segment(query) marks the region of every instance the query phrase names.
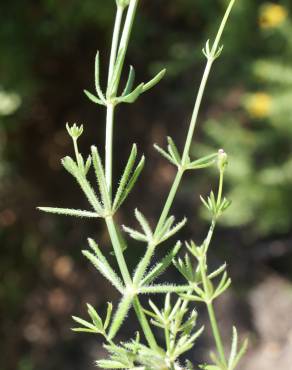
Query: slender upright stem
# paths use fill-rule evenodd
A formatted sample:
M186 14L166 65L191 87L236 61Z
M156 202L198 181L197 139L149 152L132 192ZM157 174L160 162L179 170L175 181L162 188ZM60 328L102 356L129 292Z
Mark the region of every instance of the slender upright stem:
M121 59L120 68L117 74L115 85L113 88L112 95L116 95L118 88L122 72L126 54L133 25L139 0L132 0L129 5L125 22L123 31L121 37L119 46L118 50L118 54L121 53Z
M213 305L212 303L209 303L205 306L207 306L208 313L213 335L216 345L217 350L220 357L221 362L226 366L226 360L224 348L222 339L220 333L216 317Z
M114 120L114 116L115 108L113 104L108 104L107 106L106 121L106 129L105 150L105 169L106 181L108 189L110 200L112 199L112 178L113 146L113 140Z
M107 219L106 217L106 223L109 233L110 237L114 250L118 265L124 281L126 285L131 285L131 279L129 271L124 257L116 226L112 217L108 217Z
M219 186L218 188L217 205L218 206L220 205L222 198L223 185L224 175L224 170L220 170Z
M73 138L73 143L75 155L78 166L80 166L80 158L78 146L77 139L75 138Z
M136 296L133 301L133 305L138 319L143 330L143 332L147 341L149 345L152 349L157 349L158 347L154 336L151 328L149 324L146 316L144 312L138 296Z
M220 357L221 362L225 365L226 365L226 359L222 340L218 326L217 322L212 301L211 300L205 302L207 307L210 323L217 350ZM202 277L202 281L205 293L209 296L211 295L207 279L205 256L205 258L201 259L199 263L200 263L200 270ZM211 226L210 230L212 230L212 234L214 229L212 226Z
M204 72L199 89L192 116L188 132L184 149L182 158L182 162L185 163L189 155L191 145L196 125L200 108L201 106L203 96L207 83L210 73L213 62L213 59L208 59Z
M176 195L183 176L184 172L185 171L180 168L177 172L176 176L173 183L166 201L162 212L157 225L156 228L155 233L157 233L157 232L165 222L168 216L174 200Z
M117 5L117 9L116 14L114 29L113 33L111 50L110 57L109 65L108 80L108 86L110 85L111 79L113 74L115 62L116 60L118 47L119 45L119 41L121 25L123 13L124 11L124 7Z

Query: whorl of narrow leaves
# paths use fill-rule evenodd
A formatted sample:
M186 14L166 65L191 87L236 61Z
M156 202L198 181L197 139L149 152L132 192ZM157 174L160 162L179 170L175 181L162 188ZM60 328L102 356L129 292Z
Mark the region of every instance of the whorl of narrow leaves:
M167 151L162 148L156 144L154 144L154 148L166 159L172 164L180 169L185 171L190 170L196 170L206 168L212 166L216 161L218 157L218 153L209 155L201 158L197 160L191 161L188 156L186 162L183 162L182 157L179 152L176 145L171 137L167 137L168 144Z
M88 314L91 320L91 322L89 322L85 320L75 316L72 316L73 320L82 326L74 328L72 330L76 332L82 332L96 334L100 334L106 337L107 336L106 331L108 327L111 320L112 312L112 308L113 308L111 303L108 303L107 308L106 316L104 322L103 322L101 318L94 308L89 304L87 304L87 308Z
M179 230L185 226L187 219L185 218L181 221L178 224L174 225L175 219L173 216L170 216L161 227L154 233L151 228L148 221L142 213L136 208L135 213L136 218L141 226L142 232L138 231L134 229L123 225L124 231L130 235L130 237L137 241L146 242L148 245L157 246L170 238L180 231Z
M145 163L145 157L143 156L134 170L134 168L137 157L137 145L134 143L127 163L122 176L114 199L113 206L113 210L116 212L123 203L133 188L140 175Z

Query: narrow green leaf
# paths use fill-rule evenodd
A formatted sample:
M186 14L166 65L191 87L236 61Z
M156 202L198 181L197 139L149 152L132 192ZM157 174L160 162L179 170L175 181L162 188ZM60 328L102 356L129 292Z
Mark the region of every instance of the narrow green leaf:
M174 306L173 306L171 311L169 315L169 320L174 320L177 315L183 318L184 314L187 311L181 307L182 301L182 300L180 297L176 302Z
M225 292L229 287L230 286L232 281L231 282L231 278L228 278L224 283L223 285L220 281L220 286L218 286L216 290L214 296L213 294L213 299L217 298L219 296Z
M188 169L198 169L208 167L215 163L218 156L218 153L214 153L214 154L209 155L201 158L192 162L188 165Z
M99 58L100 54L99 51L97 51L95 59L95 88L98 95L101 101L105 103L106 101L106 100L102 92L100 85L100 62Z
M161 70L156 76L147 83L144 85L143 89L143 93L152 88L161 81L164 76L166 72L166 69Z
M118 276L117 275L105 259L104 256L101 260L100 258L95 256L87 250L83 250L82 253L94 266L104 277L112 283L112 284L118 291L123 292L123 286Z
M197 295L181 294L180 295L181 298L186 300L189 301L200 302L204 302L204 300L201 296Z
M123 226L123 230L129 234L131 238L135 239L135 240L144 242L148 242L148 240L147 236L131 228L124 225Z
M135 79L135 70L132 65L130 68L127 82L124 90L122 94L122 96L125 96L129 94L132 90Z
M89 155L87 159L85 164L84 171L85 176L86 176L91 166L92 160L91 161L91 156Z
M122 69L126 51L125 48L122 48L118 53L114 68L113 74L111 80L109 84L109 88L107 92L107 97L109 97L111 98L117 89L117 84L120 74L121 76L121 71Z
M127 296L126 294L121 300L110 327L108 337L111 341L114 338L117 332L125 319L132 304L133 298L131 295Z
M45 207L37 207L37 209L38 209L45 212L55 214L70 216L78 217L97 218L102 216L100 215L99 215L95 212L86 211L82 210L72 209L63 208Z
M204 198L200 195L200 199L206 208L210 211L210 206L209 205Z
M98 98L93 94L89 92L90 91L84 89L83 91L90 101L94 102L93 103L105 106L106 105L103 101Z
M175 220L175 217L173 216L169 216L171 217L168 217L163 225L157 231L156 229L155 238L156 239L160 242L163 237L171 228L172 227Z
M180 230L184 227L187 221L187 219L185 218L170 230L162 237L161 242L162 242L170 238L174 235Z
M167 137L168 143L168 149L170 153L178 165L181 163L181 157L177 148L173 140L170 136Z
M96 331L97 330L82 328L72 328L71 330L74 332L81 332L95 334L101 334Z
M173 248L161 261L157 263L151 271L146 275L142 281L142 286L150 284L153 281L161 275L170 265L174 257L176 256L182 245L181 242L177 242L175 246Z
M177 166L177 164L171 156L163 149L156 144L154 144L154 148L165 158L174 165Z
M102 216L103 214L103 209L94 191L89 183L86 178L84 173L83 172L72 159L68 156L61 160L61 162L64 167L71 175L75 177L79 185L83 191L92 207L96 212L98 214Z
M153 319L151 319L150 322L152 325L157 327L161 329L165 329L165 325L158 322Z
M61 163L63 166L67 171L68 172L75 177L78 173L79 170L77 165L73 159L71 157L67 156L61 159Z
M124 191L123 195L122 195L119 203L118 204L118 208L124 201L133 188L140 175L140 174L144 167L145 162L145 158L143 155L135 170L127 184Z
M93 322L95 326L99 331L103 331L103 325L102 321L100 317L96 311L93 307L93 306L87 303L87 305L88 313Z
M233 363L233 367L232 370L236 368L239 362L246 352L248 348L248 339L245 339Z
M79 324L80 324L85 327L85 328L90 329L96 332L98 332L96 326L91 323L90 323L85 320L75 316L72 316L73 320Z
M232 341L230 354L228 362L228 369L232 370L234 361L235 361L236 356L237 352L238 342L238 337L237 330L235 326L233 326L232 331Z
M115 100L119 103L126 103L130 104L135 102L139 97L142 93L143 92L143 88L144 84L142 83L136 87L132 92L127 95L118 98Z
M164 285L160 284L162 285L157 284L157 285L144 286L139 289L139 292L143 294L156 294L172 293L177 293L186 292L191 287L188 285L182 285L182 286L170 284Z
M147 239L150 241L152 239L153 235L151 228L147 220L143 214L136 208L135 210L135 214L136 218L138 221L142 229L147 237Z
M118 209L118 205L121 205L121 202L120 202L123 197L124 191L128 181L130 175L134 166L137 155L137 148L136 144L133 144L131 152L127 163L121 179L120 182L114 201L113 205L113 209L116 210Z
M209 273L208 277L210 280L215 278L220 275L224 270L225 272L225 270L227 266L225 262L223 265L222 265L217 269L210 274Z
M89 202L92 206L95 211L103 217L104 211L98 199L98 198L93 189L85 177L84 174L79 172L76 176L76 179L78 183L83 191Z
M107 305L107 311L105 320L104 324L104 328L105 330L107 329L111 319L113 306L112 303L108 302Z
M107 210L111 210L111 205L110 198L107 186L106 181L104 170L100 156L96 147L92 145L91 149L93 165L94 167L97 181L100 191L101 197L105 206L106 206Z
M96 364L102 369L125 369L129 367L121 362L113 360L108 360L104 359L106 360L100 360L96 361Z
M153 311L157 316L157 318L163 319L162 315L160 311L156 305L154 304L152 300L148 300L148 302Z

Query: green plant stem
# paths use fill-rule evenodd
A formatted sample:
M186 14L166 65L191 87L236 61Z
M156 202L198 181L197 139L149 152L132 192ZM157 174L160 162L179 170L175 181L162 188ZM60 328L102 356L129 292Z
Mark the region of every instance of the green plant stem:
M123 31L122 34L119 46L118 53L122 51L124 52L121 56L122 60L121 61L121 67L119 71L118 72L116 84L113 89L113 93L116 94L117 92L120 80L123 67L126 54L133 25L136 13L139 0L131 0L129 5Z
M119 238L115 223L112 216L106 218L106 223L107 227L113 247L114 251L121 274L126 285L130 285L130 287L132 283L129 271L124 257Z
M124 7L117 5L117 9L116 14L114 29L113 33L111 50L110 57L109 65L108 80L108 86L110 85L111 79L113 74L115 62L116 60L118 47L119 45L119 41L121 25L124 9Z
M79 152L77 140L76 138L73 138L73 143L75 155L78 166L79 167L81 168L81 166Z
M227 365L224 348L221 336L216 317L213 305L212 300L207 300L205 303L207 307L208 314L211 327L216 346L221 362L224 364L225 368ZM207 252L209 248L213 235L216 225L216 220L215 216L212 220L207 236L204 242L205 251L205 255L200 260L199 265L200 263L200 268L204 290L208 297L211 295L207 279L206 266ZM223 185L224 171L220 169L220 174L218 191L217 198L217 204L220 204L222 196L223 189Z
M220 170L219 186L218 188L217 205L219 206L221 202L222 196L223 186L224 174L224 170Z
M212 301L206 300L205 303L207 307L209 319L212 331L216 346L221 361L226 367L226 359L223 344L218 325L213 305ZM211 295L207 279L206 268L206 264L205 260L206 256L205 254L205 258L201 258L200 262L200 271L202 276L202 280L205 293L209 296ZM210 230L214 230L214 227L212 227L213 223L212 224Z
M207 83L213 63L213 59L208 59L204 72L198 92L198 93L194 108L186 141L183 153L182 160L183 165L187 162L193 137L197 121L199 112L201 106L202 100Z
M177 172L177 173L168 196L164 206L156 228L155 233L156 234L157 232L162 226L165 222L168 216L173 203L179 187L184 173L184 170L180 168Z
M170 338L169 325L165 325L164 332L165 336L165 340L167 353L169 356L170 354L171 347L170 342Z
M210 323L212 330L213 335L216 345L217 350L221 361L224 365L224 366L228 366L227 365L224 348L223 344L218 325L213 305L212 303L207 303L209 304L206 304L208 312Z
M133 301L133 305L136 313L136 315L139 321L146 339L149 345L152 349L157 349L158 347L157 343L154 336L151 328L149 324L146 316L144 312L138 296L136 296Z
M114 118L115 108L113 104L108 104L107 106L106 123L106 129L105 150L105 168L106 182L107 184L110 201L112 200L112 173L113 151L113 138L114 122Z

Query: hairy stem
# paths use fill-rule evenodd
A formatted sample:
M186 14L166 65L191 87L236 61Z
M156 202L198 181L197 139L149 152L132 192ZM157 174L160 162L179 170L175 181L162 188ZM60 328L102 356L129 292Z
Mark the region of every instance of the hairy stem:
M188 132L184 149L182 159L182 163L186 163L188 158L192 141L197 121L199 112L201 106L202 100L207 83L213 63L213 59L209 59L207 62L201 82L199 89L192 116Z
M106 179L110 200L112 200L112 173L113 151L113 141L114 119L114 114L115 108L113 104L108 104L107 106L106 123L106 129L105 150L105 171Z
M205 306L207 306L208 313L213 335L216 345L216 347L221 361L226 367L227 362L226 361L225 353L223 344L218 325L213 305L212 303L209 303Z
M107 227L113 247L114 251L121 274L126 285L131 285L132 283L130 274L125 260L120 241L116 226L112 217L107 217L106 219L106 223Z
M224 170L220 170L219 186L218 189L217 206L219 206L221 202L222 196L223 186L224 174Z
M179 169L174 180L168 196L164 206L156 228L155 233L160 229L165 222L168 216L173 203L179 187L185 170Z
M133 301L133 305L136 313L136 315L139 321L146 339L149 345L152 349L157 349L158 347L154 336L151 328L149 324L146 316L143 310L143 308L138 297L139 296L136 296Z
M212 301L207 301L205 302L207 307L209 319L212 331L216 346L221 362L226 366L226 359L223 344L218 325L213 305ZM209 296L211 295L207 279L206 268L206 260L205 262L206 255L205 258L200 260L200 271L202 276L202 280L205 293ZM213 231L215 229L211 226L210 231L212 227Z

